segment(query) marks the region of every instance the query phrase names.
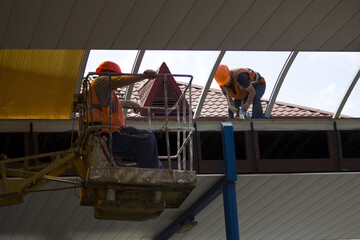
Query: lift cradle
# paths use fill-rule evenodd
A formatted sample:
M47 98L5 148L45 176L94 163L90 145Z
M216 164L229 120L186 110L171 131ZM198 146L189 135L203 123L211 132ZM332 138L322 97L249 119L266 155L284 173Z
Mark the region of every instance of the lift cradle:
M150 169L124 166L120 166L114 159L103 138L95 134L100 128L107 127L111 129L111 126L92 126L86 121L89 104L88 88L90 77L100 73L89 73L87 77L83 82L83 92L75 97L74 110L78 113L79 121L79 130L77 139L70 149L63 151L36 155L13 159L9 159L4 155L0 155L1 188L0 195L0 207L23 203L24 196L37 190L49 181L59 181L74 184L81 188L80 197L80 206L94 206L94 216L99 219L120 220L141 221L158 217L165 208L179 208L194 188L196 184L196 174L192 166L192 137L194 130L192 126L192 112L184 109L182 118L184 122L180 128L180 121L177 128L171 129L167 127L169 113L177 109L177 120L181 121L179 108L186 105L185 92L189 90L188 101L191 110L191 89L192 75L175 75L179 77L190 77L189 83L175 104L169 107L167 101L167 79L170 74L158 74L157 78L161 78L164 85L164 107L147 107L142 109L147 111L151 122L151 111L162 109L164 113L164 125L162 129L166 133L167 156L159 156L159 159L168 159L168 169ZM178 150L175 156L170 155L169 131L175 131L180 137L180 131L183 135L182 145L178 142ZM52 163L28 167L24 162L34 159L44 158L45 157L52 157ZM59 176L73 168L77 171L78 181ZM178 159L178 169L172 169L172 159ZM11 167L14 162L21 164L25 167L15 168ZM107 74L110 80L111 76L120 74L113 73ZM187 170L186 161L190 163ZM189 156L188 161L185 156Z

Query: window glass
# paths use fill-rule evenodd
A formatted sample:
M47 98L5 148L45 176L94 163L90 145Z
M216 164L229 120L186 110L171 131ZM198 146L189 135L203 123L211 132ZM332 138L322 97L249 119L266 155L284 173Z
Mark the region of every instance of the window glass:
M123 72L126 73L131 73L132 68L138 51L136 50L91 50L88 59L86 67L84 72L84 76L85 76L90 72L95 72L97 67L103 62L106 61L112 61L118 64Z
M319 109L331 112L335 112L338 106L355 75L360 65L360 53L336 52L300 52L293 63L290 69L279 93L277 100L289 103L305 106L312 108ZM359 108L356 106L360 99L358 93L354 93L346 104L342 113L351 116L359 115ZM353 91L357 92L355 88Z
M149 50L145 52L139 71L140 73L147 69L152 69L157 70L160 66L164 61L172 74L188 74L193 75L193 84L202 85L203 87L206 83L220 51L163 51ZM188 79L183 78L179 78L178 81L188 81Z
M297 56L290 69L279 92L277 101L304 106L331 112L335 112L346 91L358 70L360 65L360 53L356 52L300 52ZM157 70L164 61L172 74L189 74L194 76L193 83L199 85L204 86L207 81L214 64L220 52L218 51L171 51L149 50L145 53L139 69L140 73L147 69L152 69ZM290 53L286 51L281 52L239 51L227 51L222 60L221 64L225 64L232 68L238 68L243 67L250 68L258 72L266 79L267 85L263 99L269 99L278 77ZM130 73L134 64L138 50L92 50L90 53L84 75L95 70L101 62L109 60L118 63L124 73ZM360 84L358 83L354 88L341 114L356 117L360 117L360 109L357 105L360 99ZM211 84L211 88L220 89L214 79ZM186 81L188 79L178 78L179 81Z

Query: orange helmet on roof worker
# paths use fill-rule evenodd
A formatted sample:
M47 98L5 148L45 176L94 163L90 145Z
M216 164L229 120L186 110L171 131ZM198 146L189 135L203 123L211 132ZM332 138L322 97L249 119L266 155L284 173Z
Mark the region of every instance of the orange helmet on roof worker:
M115 72L122 73L120 68L119 65L113 62L109 61L104 61L104 62L100 64L98 68L96 70L97 73L101 72L103 70L109 70Z
M230 78L230 74L229 69L227 65L221 65L219 66L214 78L215 78L216 82L221 86L222 86L229 82Z

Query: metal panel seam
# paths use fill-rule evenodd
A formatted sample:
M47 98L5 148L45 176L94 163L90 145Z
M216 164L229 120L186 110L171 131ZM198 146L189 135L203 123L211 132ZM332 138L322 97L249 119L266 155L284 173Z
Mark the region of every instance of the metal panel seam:
M225 181L226 181L226 177L223 177L212 187L203 195L179 217L174 221L163 231L158 235L154 238L160 240L169 238L175 234L177 230L187 222L192 221L196 215L215 199L222 193L222 187Z
M221 48L220 47L223 43L236 27L241 21L246 14L249 10L255 3L257 1L253 1L251 4L244 12L240 17L238 21L234 24L230 31L225 35L227 36L224 36L223 40L220 42L216 48L217 49Z
M285 0L283 0L269 16L262 24L253 35L244 45L242 48L242 49L246 49L247 46L253 39L257 34L257 33L261 31L264 26L269 20L270 18L271 20L271 17L275 15L275 14L283 4L284 4Z
M193 49L194 46L198 41L201 37L202 35L205 31L211 24L214 20L214 19L221 10L225 4L226 2L227 1L223 1L222 5L220 6L216 12L213 17L203 29L199 34L198 36L190 47L190 49Z
M306 34L305 35L297 44L293 49L297 49L297 48L307 37L311 35L314 30L331 14L340 4L343 1L339 1L323 18ZM319 47L318 50L320 49Z
M292 22L287 26L281 34L279 34L279 35L268 48L267 50L268 50L269 52L272 47L284 34L299 18L310 6L313 2L315 0L311 0L313 1L310 1L308 5L305 7L304 8L299 14L296 18L294 18Z
M45 7L46 1L44 0L39 14L36 23L34 30L32 31L32 35L29 42L28 47L29 48L31 47L34 36L39 25L40 19L42 14Z
M69 23L70 19L75 7L76 3L76 1L74 1L70 12L67 18L66 23L65 23L60 35L56 44L56 48L57 50L62 39L64 33Z
M185 20L188 16L191 11L194 7L194 5L195 5L197 1L195 0L192 5L189 9L185 16L184 16L182 20L178 25L177 27L173 32L171 36L172 37L169 37L167 42L164 46L164 49L166 49L169 43L173 38L175 34L179 29L181 27Z
M334 37L338 34L337 33L341 31L343 27L347 25L360 11L360 10L356 12L347 20L349 21L347 21L340 27L320 46L319 49L322 49L324 46L325 45Z

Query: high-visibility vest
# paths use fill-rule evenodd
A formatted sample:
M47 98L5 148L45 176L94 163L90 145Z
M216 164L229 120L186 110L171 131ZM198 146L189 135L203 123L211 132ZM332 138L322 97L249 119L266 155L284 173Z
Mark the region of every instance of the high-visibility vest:
M90 92L90 96L89 103L90 107L89 114L89 122L92 123L104 125L110 125L110 98L107 106L101 106L101 105L96 94L94 83L95 83L96 79L91 83ZM111 91L112 97L112 126L113 132L120 130L122 126L125 126L125 121L121 104L114 90ZM105 128L100 131L107 133L110 133L110 129Z
M229 88L225 86L220 86L223 91L229 93L231 97L235 98L236 99L243 99L247 96L248 92L237 82L238 75L241 73L245 72L249 74L250 83L254 85L259 83L266 84L265 79L258 73L250 69L246 68L236 68L238 69L234 69L230 70L230 78L233 83L235 87L235 92L234 92Z

